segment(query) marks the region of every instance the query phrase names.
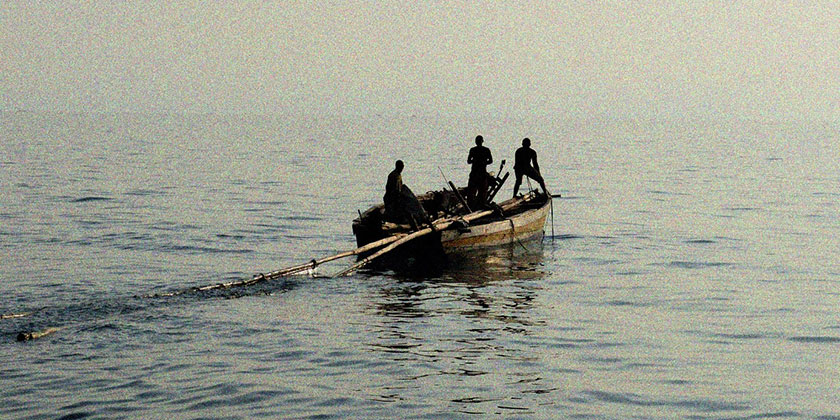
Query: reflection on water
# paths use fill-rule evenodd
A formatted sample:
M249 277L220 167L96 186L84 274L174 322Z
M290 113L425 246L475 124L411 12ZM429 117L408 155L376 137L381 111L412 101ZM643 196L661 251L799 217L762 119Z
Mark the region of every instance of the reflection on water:
M837 166L840 138L836 125L684 122L563 124L554 118L503 122L452 121L445 118L255 118L209 116L97 116L0 113L0 146L3 201L0 211L0 313L0 374L0 418L164 418L380 418L839 418L840 318ZM467 182L463 155L428 152L452 149L452 141L478 126L498 128L494 138L519 138L524 131L544 140L540 158L548 183L567 198L555 201L555 233L536 247L533 242L457 258L443 272L414 275L367 270L343 279L296 277L249 287L166 296L192 287L242 279L345 249L354 242L349 225L357 210L380 200L383 178L397 155L412 163L406 180L419 189L440 188L439 168L457 183ZM17 344L17 332L64 327L43 339ZM428 147L406 147L408 139L428 139ZM371 139L385 139L370 154Z
M487 317L493 312L505 312L505 318L512 322L526 323L517 319L529 308L539 288L538 284L527 282L541 280L546 274L542 269L542 245L538 242L532 242L533 249L518 252L515 246L500 247L468 254L462 254L450 257L449 266L437 277L416 278L395 276L395 284L382 289L378 300L373 302L377 313L386 318L410 318L435 316L438 309L446 311L456 309L430 305L430 300L450 299L467 307L458 312L467 317Z
M370 310L376 321L367 348L401 372L382 385L379 400L393 401L422 399L448 403L434 408L442 413L455 412L470 414L533 413L534 399L545 399L555 388L544 383L542 374L535 364L537 357L528 345L528 336L535 334L534 327L544 325L545 321L534 310L541 287L539 283L545 276L542 250L539 243L531 242L528 250L517 249L519 245L453 257L448 268L437 277L421 279L397 278L379 288L369 300ZM443 384L453 382L460 384L452 390Z

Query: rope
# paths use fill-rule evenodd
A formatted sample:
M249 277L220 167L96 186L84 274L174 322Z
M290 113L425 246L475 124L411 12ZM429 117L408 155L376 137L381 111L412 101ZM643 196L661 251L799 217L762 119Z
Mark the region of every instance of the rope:
M530 251L516 236L515 227L514 223L512 219L506 219L510 222L511 226L512 236L516 241L525 251L530 252Z
M554 241L555 234L554 227L554 219L553 202L553 198L549 195L547 196L548 200L552 200L550 202L551 219L551 223L552 241Z

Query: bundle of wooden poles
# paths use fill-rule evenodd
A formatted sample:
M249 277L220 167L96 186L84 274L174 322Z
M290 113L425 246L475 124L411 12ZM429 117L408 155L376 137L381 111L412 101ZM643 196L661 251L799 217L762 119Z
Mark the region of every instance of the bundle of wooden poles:
M331 276L332 278L345 276L372 262L383 255L408 242L436 231L446 230L456 223L469 222L491 215L500 210L504 212L534 197L529 194L496 209L472 212L466 215L441 218L430 223L427 227L408 233L398 233L355 249L342 252L336 254L278 270L269 273L259 274L250 279L204 286L191 289L199 291L246 286L266 281L297 274L313 269L322 264L350 256L356 256L373 251L375 252L342 271Z

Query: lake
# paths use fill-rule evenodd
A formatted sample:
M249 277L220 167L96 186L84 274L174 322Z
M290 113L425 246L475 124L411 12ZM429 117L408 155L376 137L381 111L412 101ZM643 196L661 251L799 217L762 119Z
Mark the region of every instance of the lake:
M811 121L567 120L555 115L520 117L417 115L172 115L0 112L0 314L11 317L0 320L0 417L5 418L653 418L840 418L840 125ZM240 280L355 247L350 220L383 197L386 176L397 158L406 161L403 179L416 193L443 188L444 176L462 186L468 179L467 151L481 133L496 162L511 160L523 136L531 138L549 188L559 194L543 240L458 258L439 273L422 275L367 269L343 278L328 278L353 262L337 260L312 272L238 288L198 292L193 287ZM38 340L16 342L18 333L54 329ZM510 180L498 197L508 199L513 186Z

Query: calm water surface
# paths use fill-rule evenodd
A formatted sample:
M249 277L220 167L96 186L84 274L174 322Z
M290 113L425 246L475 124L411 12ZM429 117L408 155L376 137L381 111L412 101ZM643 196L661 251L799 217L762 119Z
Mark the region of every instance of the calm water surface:
M0 418L528 418L840 418L840 146L838 124L811 122L568 122L552 118L512 119L399 116L273 117L1 113L0 122L0 314L25 316L0 320ZM467 181L466 151L480 132L497 159L511 159L521 137L531 136L550 189L561 194L543 241L460 258L439 274L422 277L370 270L337 280L322 277L345 267L349 260L320 268L317 272L224 291L194 292L188 288L246 278L353 247L350 220L382 197L385 178L395 159L406 160L405 182L420 193L444 185L438 168L459 185ZM39 340L17 343L18 332L59 329Z

